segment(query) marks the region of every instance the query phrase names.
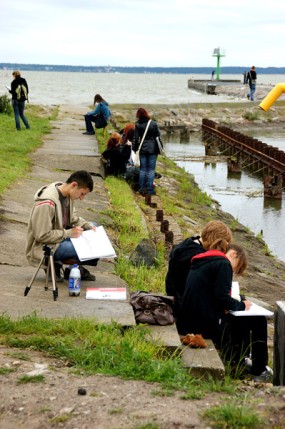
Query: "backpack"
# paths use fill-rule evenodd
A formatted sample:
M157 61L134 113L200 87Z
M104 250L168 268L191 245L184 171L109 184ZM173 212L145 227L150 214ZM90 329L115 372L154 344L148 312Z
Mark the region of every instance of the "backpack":
M196 243L195 240L199 240L200 236L193 237L187 238L177 245L173 247L170 253L169 257L168 270L165 281L167 295L175 296L177 305L183 296L185 288L186 280L190 269L192 257L196 255L205 251L201 243Z
M27 87L23 84L19 84L16 89L15 91L17 96L17 101L27 101L28 99L28 94Z

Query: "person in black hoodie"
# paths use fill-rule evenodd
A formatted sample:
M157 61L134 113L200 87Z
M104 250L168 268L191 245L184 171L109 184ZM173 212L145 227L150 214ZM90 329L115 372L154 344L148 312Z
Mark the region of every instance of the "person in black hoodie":
M225 250L227 245L232 242L232 234L229 228L222 221L214 220L207 223L202 230L201 236L195 236L187 238L180 243L174 246L169 255L168 269L165 280L166 294L175 297L175 307L178 311L180 301L181 301L184 294L187 277L190 269L193 256L204 252L211 249L220 249L221 243L221 239Z
M11 83L11 90L8 91L12 94L12 103L13 107L16 126L16 128L19 132L21 129L20 118L21 118L27 130L31 128L30 127L28 120L24 114L25 107L25 103L28 99L28 91L29 93L28 85L25 79L21 77L20 71L17 70L12 73L14 79Z
M154 195L155 193L153 185L154 181L157 158L159 151L159 149L155 138L160 137L160 131L156 122L151 119L147 111L143 108L139 108L136 113L137 122L135 124L133 147L134 152L139 151L140 157L139 191L143 195ZM150 121L150 124L143 142L140 149L140 144L149 121Z
M224 248L224 244L221 240L220 250L211 250L197 255L192 258L191 267L187 278L185 292L181 303L180 310L176 323L179 334L184 336L190 333L201 334L204 338L212 340L225 358L230 360L232 365L239 364L250 351L252 355L252 366L250 370L256 381L268 381L272 375L272 370L267 367L268 361L267 336L267 322L264 316L250 316L238 317L230 315L230 311L238 311L249 310L251 302L242 297L241 302L231 296L233 272L240 276L246 268L247 262L245 253L241 247L235 244L231 244Z
M120 176L124 176L126 170L126 166L131 154L131 144L128 143L122 144L122 139L120 133L112 133L107 143L107 148L102 154L102 158L105 168L105 174L108 175Z

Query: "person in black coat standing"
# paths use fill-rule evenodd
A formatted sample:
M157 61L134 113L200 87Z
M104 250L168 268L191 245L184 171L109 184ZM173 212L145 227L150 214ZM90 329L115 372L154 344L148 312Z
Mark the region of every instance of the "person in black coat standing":
M20 119L21 118L26 128L29 129L30 127L28 120L24 114L25 106L25 102L28 101L28 91L29 93L28 85L25 79L21 77L20 71L17 70L12 72L14 79L11 83L11 90L8 91L12 94L12 104L14 113L16 128L19 132L21 130L21 126Z
M247 97L250 101L254 101L254 95L256 88L256 84L257 74L255 68L255 66L252 66L250 71L248 72L246 81L249 85L249 94L248 92Z
M133 147L134 152L140 151L140 163L139 186L139 192L143 195L154 195L155 191L153 187L157 158L159 151L156 139L160 137L160 131L156 122L151 119L147 111L143 108L139 108L136 113L137 122L135 124ZM144 140L139 150L139 147L149 121L150 123Z

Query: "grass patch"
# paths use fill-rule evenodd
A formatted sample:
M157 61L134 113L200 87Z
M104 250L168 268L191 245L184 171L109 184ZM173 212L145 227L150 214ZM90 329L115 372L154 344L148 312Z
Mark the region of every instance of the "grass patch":
M50 124L50 120L54 119L57 112L56 109L50 110L40 107L27 105L26 111L25 112L30 123L31 129L27 130L24 127L20 132L16 130L14 118L12 115L0 114L0 145L1 149L0 156L0 173L1 177L0 188L0 196L4 190L27 173L30 167L30 158L27 156L42 144L42 138L43 134L49 133L51 128Z
M208 409L202 414L211 422L211 427L219 429L225 429L229 428L234 429L242 429L260 427L261 421L260 417L256 413L253 408L248 405L248 403L239 405L240 404L228 403Z
M37 383L40 383L44 381L44 376L41 374L32 376L26 375L24 375L20 377L17 381L17 384Z
M15 368L4 367L0 367L0 375L4 375L8 374L12 372L15 372Z
M190 376L186 368L182 367L179 353L165 354L164 349L153 342L149 341L149 329L138 326L124 329L119 325L114 323L110 325L96 324L92 320L73 319L51 320L40 318L35 315L30 315L14 321L7 316L0 316L0 343L5 345L22 349L27 348L43 352L53 357L63 360L66 365L77 371L83 371L88 375L99 373L128 379L143 380L149 382L155 382L159 384L156 390L161 390L161 395L171 394L176 390L180 390L188 398L194 398L198 388L201 395L207 391L207 384ZM18 380L19 383L42 382L43 376L32 377L26 376Z

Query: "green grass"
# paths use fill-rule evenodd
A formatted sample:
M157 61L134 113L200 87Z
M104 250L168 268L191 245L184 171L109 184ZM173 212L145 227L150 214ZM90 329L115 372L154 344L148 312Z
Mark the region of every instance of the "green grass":
M20 377L17 381L17 384L37 383L40 383L44 381L44 376L41 374L32 376L26 375L24 375Z
M220 406L216 406L209 409L204 412L203 416L207 417L211 424L211 427L219 429L242 429L259 427L262 422L260 418L252 407L248 403L248 397L242 404L232 403L227 403Z
M27 105L25 112L30 124L31 129L27 131L24 127L21 131L16 131L14 117L13 115L0 114L0 173L1 177L0 188L0 196L4 190L18 180L25 176L29 169L31 162L29 156L29 154L42 144L42 139L43 135L50 132L50 121L56 113L56 110L51 111L51 110L39 107Z
M51 320L39 318L35 315L31 315L13 322L8 316L0 316L0 342L5 345L22 349L28 348L46 353L50 356L62 359L66 364L76 370L85 371L86 375L99 373L108 375L119 376L126 379L134 379L160 383L163 388L171 390L182 389L187 393L194 388L193 380L187 376L187 370L181 367L180 359L178 354L166 356L161 347L148 340L149 334L148 329L137 326L124 330L118 325L114 323L110 325L97 324L90 320L76 319ZM24 378L21 382L41 381L35 378Z

